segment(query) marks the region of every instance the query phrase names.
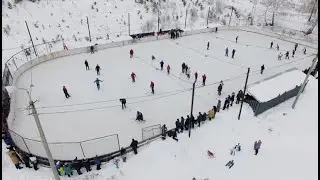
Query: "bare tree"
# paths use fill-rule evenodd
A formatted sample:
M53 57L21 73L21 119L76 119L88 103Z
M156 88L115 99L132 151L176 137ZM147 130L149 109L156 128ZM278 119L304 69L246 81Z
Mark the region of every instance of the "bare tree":
M262 3L263 4L266 6L266 9L264 14L265 18L265 23L268 24L266 18L267 13L270 9L272 13L272 21L270 25L273 26L274 24L275 13L277 12L279 8L280 8L285 4L286 0L263 0Z

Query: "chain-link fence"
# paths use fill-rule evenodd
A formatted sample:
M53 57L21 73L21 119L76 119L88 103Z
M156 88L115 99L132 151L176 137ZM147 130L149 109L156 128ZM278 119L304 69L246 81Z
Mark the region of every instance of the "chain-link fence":
M110 135L92 139L78 142L54 142L48 143L51 152L54 159L63 160L71 160L77 157L80 159L86 158L90 158L107 154L120 150L120 146L119 141L118 134ZM43 157L47 157L43 144L40 140L36 140L23 137L17 133L9 129L9 132L13 141L18 148L23 151L37 156Z

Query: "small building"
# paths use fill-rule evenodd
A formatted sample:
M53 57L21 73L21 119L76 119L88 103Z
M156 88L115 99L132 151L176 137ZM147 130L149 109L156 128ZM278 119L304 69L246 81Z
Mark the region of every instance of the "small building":
M302 71L294 68L281 73L272 76L260 81L256 82L248 87L246 96L245 97L244 102L248 103L254 111L254 115L256 116L271 108L297 95L302 84L306 76Z

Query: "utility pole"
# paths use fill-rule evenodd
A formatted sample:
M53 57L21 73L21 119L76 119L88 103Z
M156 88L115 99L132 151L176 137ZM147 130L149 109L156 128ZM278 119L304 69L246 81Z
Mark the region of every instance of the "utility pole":
M158 7L158 31L156 32L159 32L159 24L160 22L159 13L160 9L159 11L159 5Z
M35 48L31 34L29 30L29 28L27 22L25 21L26 26L31 40L34 51L35 55L38 56Z
M193 86L192 95L191 108L190 119L193 115L193 110L194 96L195 87L195 83L194 81ZM189 122L189 139L191 136L191 123L194 123L190 121Z
M244 88L243 95L241 102L240 111L239 110L238 120L240 120L241 112L242 112L242 108L245 96L247 84L250 71L250 68L248 68L248 70L247 74Z
M86 17L87 21L87 23L89 35L90 43L91 41L91 36L89 24L88 17Z
M305 87L308 80L308 78L310 74L313 70L315 67L317 61L316 61L318 57L318 52L316 56L313 60L313 62L309 70L303 83L300 88L295 100L292 106L292 109L294 109L297 102L299 98L301 93L304 89L304 87Z
M46 140L46 138L41 125L40 120L35 107L34 103L31 98L31 95L27 89L21 88L19 88L17 89L24 90L27 92L29 99L29 103L30 107L32 110L32 114L34 117L41 139L43 145L50 164L50 166L52 170L54 177L55 180L60 180L60 178L57 171L53 158Z
M130 13L128 13L128 30L130 36Z
M207 18L207 28L208 26L208 22L210 10L210 6L209 8Z
M187 16L187 9L186 9L185 22L185 28L186 30L186 26Z
M230 26L232 14L233 14L233 5L231 8L231 11L232 9L229 21L228 26Z

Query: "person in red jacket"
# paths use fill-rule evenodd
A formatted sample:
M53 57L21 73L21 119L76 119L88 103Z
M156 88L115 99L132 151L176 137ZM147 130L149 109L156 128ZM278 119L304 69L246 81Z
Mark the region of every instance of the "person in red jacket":
M203 86L205 86L206 77L205 73L202 77L203 82Z
M131 48L130 53L130 58L134 57L133 56L133 50Z
M154 82L152 81L151 80L150 87L152 91L152 94L154 94Z
M195 81L197 81L198 73L196 72L194 73L195 79Z
M136 76L134 72L131 73L132 82L135 82L135 78Z
M70 96L65 86L63 86L63 91L65 95L66 98L69 98Z
M167 65L167 72L169 75L170 71L170 65Z

